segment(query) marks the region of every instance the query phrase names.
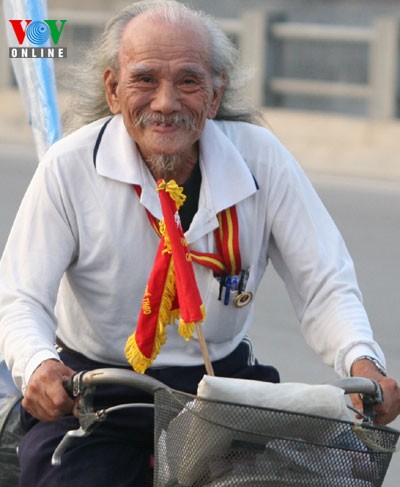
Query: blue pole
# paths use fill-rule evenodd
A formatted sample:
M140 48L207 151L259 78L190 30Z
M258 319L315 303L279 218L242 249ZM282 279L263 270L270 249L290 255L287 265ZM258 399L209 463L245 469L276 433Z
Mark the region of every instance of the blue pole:
M62 132L58 104L53 59L45 58L26 58L22 59L11 59L19 89L24 101L25 109L32 129L39 161L51 145L61 137ZM33 21L43 21L47 19L47 0L4 0L4 8L7 31L10 46L16 43L15 35L12 31L9 19L29 19Z

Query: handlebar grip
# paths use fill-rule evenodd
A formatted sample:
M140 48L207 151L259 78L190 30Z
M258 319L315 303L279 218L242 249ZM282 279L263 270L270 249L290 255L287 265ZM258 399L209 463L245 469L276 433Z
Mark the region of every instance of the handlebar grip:
M332 384L342 388L345 392L347 394L357 393L361 395L363 406L363 412L357 411L367 422L372 423L375 416L374 406L383 402L383 393L381 385L377 381L370 379L359 377L351 377L342 379L341 379Z
M78 372L71 377L66 379L63 383L65 389L69 396L74 399L84 394L87 389L98 385L115 384L137 388L153 396L156 390L161 389L170 389L165 384L150 376L136 373L131 370L112 368L104 368L87 371L82 371Z
M332 385L343 389L346 394L358 393L370 398L374 402L378 403L382 402L382 389L379 383L374 380L362 377L349 377L345 378L339 379L333 382Z
M74 390L73 380L73 376L69 378L64 380L63 382L63 386L68 395L71 399L75 399Z

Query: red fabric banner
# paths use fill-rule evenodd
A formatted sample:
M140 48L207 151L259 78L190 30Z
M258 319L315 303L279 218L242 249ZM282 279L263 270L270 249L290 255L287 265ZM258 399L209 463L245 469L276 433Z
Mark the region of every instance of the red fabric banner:
M179 333L186 339L190 339L193 334L195 322L204 320L205 314L200 295L195 278L191 256L182 229L178 211L185 199L181 188L173 181L166 182L162 180L157 183L164 220L160 221L159 228L161 238L153 266L143 298L141 310L135 332L128 338L125 348L125 353L128 361L137 372L144 373L158 354L166 339L166 325L173 323L180 316Z

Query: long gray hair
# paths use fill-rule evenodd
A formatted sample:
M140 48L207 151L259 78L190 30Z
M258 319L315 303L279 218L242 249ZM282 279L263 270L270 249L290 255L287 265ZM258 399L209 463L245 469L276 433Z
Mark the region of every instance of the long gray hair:
M68 82L72 91L71 102L64 118L65 131L70 132L84 125L112 114L106 101L102 75L107 68L112 68L118 73L118 56L122 34L127 24L135 17L145 12L157 20L163 20L172 24L185 25L189 21L196 23L205 30L210 41L211 49L211 66L215 88L221 81L221 73L226 75L226 84L224 94L217 114L215 119L242 121L258 124L263 124L262 115L258 110L250 106L243 105L243 94L242 89L249 78L248 72L240 68L238 60L239 56L238 50L218 25L213 18L200 11L196 11L174 0L146 0L133 3L108 21L98 46L88 52L84 60L69 73Z

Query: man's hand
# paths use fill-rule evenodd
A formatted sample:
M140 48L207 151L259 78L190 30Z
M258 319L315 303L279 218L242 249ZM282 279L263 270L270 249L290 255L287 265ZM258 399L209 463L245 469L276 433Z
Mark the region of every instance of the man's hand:
M374 380L380 384L382 388L384 403L374 406L374 410L377 416L374 419L374 423L380 425L385 425L395 420L400 413L400 389L397 382L393 379L382 374L370 360L359 360L352 365L351 376L358 377L365 377ZM355 408L362 412L362 402L359 395L353 394L351 398Z
M55 421L64 415L73 411L74 406L74 402L67 394L63 386L63 381L72 376L75 372L64 364L56 360L51 359L45 361L35 370L30 379L21 405L31 414L38 419L44 421Z

